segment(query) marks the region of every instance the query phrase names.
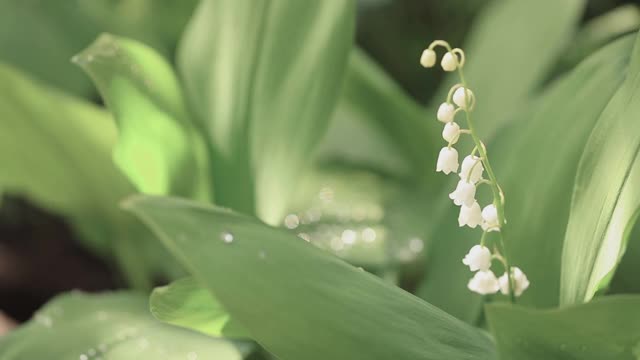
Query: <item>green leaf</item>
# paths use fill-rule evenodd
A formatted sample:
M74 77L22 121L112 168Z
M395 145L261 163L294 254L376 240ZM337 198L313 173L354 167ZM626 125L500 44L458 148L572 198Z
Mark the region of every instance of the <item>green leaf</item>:
M488 146L489 156L505 193L508 224L504 232L511 262L522 269L528 276L532 285L522 297L520 302L540 306L556 306L559 298L560 261L562 250L562 240L566 227L577 165L590 133L599 116L623 80L634 40L632 36L619 40L595 53L568 74L550 86L534 104L522 109L523 113ZM445 241L436 242L428 265L426 280L419 293L422 297L467 321L478 320L482 298L469 292L466 285L471 275L461 260L471 246L478 243L481 234L479 230L459 229L456 223L458 209L447 199L443 199L448 210L436 235ZM486 205L491 199L481 197L481 203ZM498 272L503 270L496 266Z
M179 52L178 62L192 106L207 133L213 148L213 165L216 176L217 203L248 213L256 211L261 218L274 224L283 217L288 198L314 147L328 126L328 121L337 101L352 40L355 6L353 1L325 1L308 3L297 1L207 0L202 2L186 31Z
M154 289L150 297L150 306L151 312L155 318L166 323L192 329L214 337L241 338L250 338L249 334L239 325L235 323L210 291L193 278L189 277L175 281L168 285Z
M159 51L165 53L174 48L178 37L197 0L169 1L141 0L126 1L96 0L87 1L61 0L53 2L45 0L2 0L0 4L0 61L6 62L55 87L80 96L92 96L95 90L88 78L74 67L69 61L72 56L92 42L98 34L105 31L131 37L152 45ZM46 53L46 59L41 55Z
M245 327L255 340L280 359L354 359L494 359L493 343L484 334L396 287L350 265L283 230L269 227L251 218L213 207L177 199L138 196L130 199L123 205L134 213L154 231L169 250L187 267L194 277L211 291L233 318Z
M237 360L242 359L252 351L253 345L248 342L233 342L222 339L213 339L209 337L158 322L148 312L145 297L128 293L115 293L100 295L90 295L78 293L72 293L57 297L36 313L33 319L24 325L0 339L0 356L3 360L34 359L144 359L206 359Z
M118 142L114 150L114 161L127 175L140 191L153 194L172 194L204 200L211 198L208 157L204 141L191 123L184 102L180 85L169 63L147 46L137 42L104 34L74 59L93 79L118 123Z
M559 66L561 70L570 68L585 58L595 50L620 37L636 30L640 27L640 10L636 4L626 4L618 7L604 14L590 20L585 24L582 27L568 47L566 53L560 61Z
M469 33L469 37L463 48L466 54L465 75L468 84L477 97L478 105L473 114L481 139L490 138L517 113L534 92L539 87L559 55L567 45L577 26L584 9L585 0L568 0L559 2L555 0L498 0L490 3L484 11L476 20ZM446 95L453 82L445 82L439 97L434 98L433 108L445 101Z
M609 359L614 360L637 360L640 354L640 296L611 296L602 298L587 304L551 310L536 310L518 306L514 307L506 304L493 304L487 306L487 315L490 328L496 339L500 354L502 359L535 360L563 360L570 359L593 360Z
M117 210L116 205L119 199L134 192L127 180L111 163L110 152L116 136L116 129L109 114L92 105L65 95L56 90L44 87L26 78L23 74L8 66L0 64L0 148L0 159L3 169L0 173L0 182L4 192L25 196L47 210L73 218L81 216L85 221L100 222L102 218L109 217ZM106 244L94 244L94 249L104 248Z
M561 304L574 304L589 301L600 288L607 285L624 251L629 234L640 212L640 126L635 119L640 109L640 39L635 46L625 81L615 94L601 115L585 147L584 154L580 160L565 238L562 259L562 276L560 298Z
M415 175L423 170L428 148L435 142L435 133L429 133L425 123L425 110L419 105L370 58L362 50L356 49L351 53L341 97L327 133L317 155L321 161L340 161L400 177ZM351 141L358 136L359 142Z

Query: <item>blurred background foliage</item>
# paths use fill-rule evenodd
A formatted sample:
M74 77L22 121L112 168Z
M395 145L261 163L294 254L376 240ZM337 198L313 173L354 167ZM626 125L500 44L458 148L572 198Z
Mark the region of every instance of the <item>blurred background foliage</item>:
M415 146L432 141L423 134L433 133L431 118L422 106L429 106L441 87L443 76L437 72L425 72L416 61L428 40L442 38L453 44L464 44L475 21L491 5L489 0L359 0L357 14L356 41L360 48L351 55L344 96L317 154L317 166L303 179L283 221L284 225L324 248L353 263L418 293L436 305L469 322L478 322L480 298L465 294L457 304L450 292L445 298L439 298L446 283L420 284L420 279L440 262L459 261L470 237L449 251L451 258L436 258L425 271L424 261L438 247L426 238L435 219L424 220L441 213L452 216L452 211L442 211L440 202L430 202L434 190L440 191L443 180L434 180L438 186L426 187L422 185L435 153L424 152L439 145ZM0 60L18 68L58 90L84 98L101 105L102 101L90 79L70 62L71 57L87 47L101 33L106 32L142 41L173 61L177 44L197 2L193 0L80 0L70 1L22 0L0 0ZM75 239L84 232L101 230L72 228L60 217L10 192L3 197L0 213L0 307L18 320L24 320L54 294L74 288L94 290L122 287L126 284L111 256L105 256L104 246L97 244L79 246ZM558 52L544 82L549 83L601 46L636 29L640 19L637 9L627 6L625 11L609 12L634 1L589 0L579 20L583 27L572 44ZM638 291L637 282L630 276L637 268L631 259L638 256L638 241L632 242L611 287L612 292ZM372 128L357 121L371 114L362 114L363 108L381 118L397 118L419 129L413 133L388 121ZM554 305L553 292L534 299L524 299L525 303ZM389 96L397 112L379 104L380 92ZM452 283L464 283L464 279L439 275L431 277ZM500 119L493 119L488 135L501 130ZM172 269L155 280L159 283L181 271ZM363 238L356 246L347 246L356 235ZM359 134L357 146L348 141L355 132ZM120 192L124 194L134 191L124 183ZM322 221L317 221L317 211L323 214ZM544 271L534 276L543 281ZM378 65L389 75L390 79L378 70ZM377 239L374 247L366 239ZM143 251L128 248L119 252ZM117 219L118 224L127 223L126 219ZM518 168L498 170L507 173ZM378 92L362 91L374 87ZM414 166L426 162L424 169ZM112 133L104 141L113 141ZM510 144L497 143L507 149ZM619 80L612 76L611 85Z

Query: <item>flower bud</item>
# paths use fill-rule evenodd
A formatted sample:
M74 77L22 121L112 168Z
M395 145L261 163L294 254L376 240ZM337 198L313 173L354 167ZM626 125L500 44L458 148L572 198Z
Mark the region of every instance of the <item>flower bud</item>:
M456 189L448 196L453 200L455 205L462 206L460 205L472 206L475 201L475 196L476 188L474 184L465 180L467 179L463 179L458 182Z
M469 281L468 285L468 289L472 291L482 295L493 294L497 292L500 288L498 281L495 275L492 271L488 270L486 271L480 271L476 272L473 278Z
M471 271L486 271L490 269L491 265L492 256L490 251L486 246L476 245L471 248L469 252L462 261L464 265L468 265Z
M421 65L426 68L430 68L434 66L436 62L436 54L434 50L429 49L425 49L422 54L420 60Z
M483 224L482 225L483 230L488 231L499 231L500 227L497 210L494 204L489 204L491 205L486 206L482 211Z
M442 172L446 174L457 171L459 166L458 159L458 151L454 148L445 147L441 149L438 157L436 171L438 172Z
M477 201L475 201L471 206L467 206L463 204L460 208L460 214L459 212L458 222L460 227L467 226L474 228L482 223L481 209Z
M445 102L440 105L437 112L437 119L440 121L444 123L448 123L453 121L455 113L455 108L452 104Z
M451 144L455 144L458 140L460 135L460 128L458 124L454 122L448 122L444 127L442 134L444 140Z
M453 97L453 102L461 108L467 110L467 101L470 106L471 106L473 102L473 95L472 91L463 87L460 87L454 92Z
M471 183L476 183L482 179L484 168L482 163L479 157L469 155L464 158L461 166L461 170L459 174L460 178L466 180L468 179Z
M530 283L526 275L517 267L511 267L511 275L513 283L513 287L514 295L517 297L521 296L524 291L529 287ZM505 295L509 295L509 280L506 272L498 279L501 293Z
M444 71L450 72L455 71L458 65L458 60L456 56L456 55L451 52L447 52L443 57L441 61L441 65Z

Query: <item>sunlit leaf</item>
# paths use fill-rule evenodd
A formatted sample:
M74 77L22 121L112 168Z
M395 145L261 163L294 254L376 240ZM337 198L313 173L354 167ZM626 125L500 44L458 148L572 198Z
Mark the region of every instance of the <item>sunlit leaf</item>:
M214 337L243 338L250 338L249 334L231 319L227 312L207 288L203 286L193 278L189 277L178 280L166 286L155 288L150 297L150 306L151 312L156 319L164 322L198 331Z
M396 287L350 265L283 230L271 228L255 220L213 207L177 199L139 196L132 198L123 206L133 212L155 232L167 248L186 265L196 279L213 292L232 317L245 327L255 340L280 359L368 359L495 359L493 345L486 335Z
M57 297L36 313L32 320L6 336L0 338L0 357L4 360L39 359L160 359L190 360L198 359L241 360L252 351L253 345L249 342L234 342L223 339L216 339L156 321L147 311L147 300L144 296L127 293L116 293L101 295L89 295L73 293Z
M635 118L640 110L640 45L637 41L625 80L600 116L580 160L565 238L562 260L562 277L560 299L562 304L575 304L590 300L598 289L607 284L624 251L629 234L640 212L640 126Z
M196 131L185 107L180 85L169 63L150 48L138 42L106 34L101 36L89 47L73 58L92 77L118 124L118 142L114 150L114 160L141 192L156 194L171 194L205 200L210 197L210 177L207 151L203 139Z
M587 304L551 310L537 310L521 307L514 307L504 304L487 305L487 314L489 325L496 339L500 354L502 359L535 360L561 360L570 359L593 360L609 359L614 360L637 360L640 352L640 296L611 296L602 298Z
M355 8L354 1L325 1L309 2L261 0L205 0L201 4L187 29L182 41L178 59L180 70L192 105L212 144L214 156L213 166L216 179L217 203L248 213L256 211L262 219L274 224L282 218L292 190L301 171L308 164L311 152L328 126L328 120L337 101L352 41Z

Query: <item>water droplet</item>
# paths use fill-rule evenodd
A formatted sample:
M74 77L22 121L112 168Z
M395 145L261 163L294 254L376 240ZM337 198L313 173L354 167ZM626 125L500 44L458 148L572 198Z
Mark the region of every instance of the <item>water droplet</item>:
M48 328L51 328L53 325L53 321L51 317L47 315L41 314L40 313L35 315L35 321Z
M415 237L417 238L414 238L410 239L409 244L409 249L414 253L418 253L422 251L424 247L424 243L422 239Z
M88 360L89 358L86 354L82 354L79 356L79 360Z
M335 236L331 239L330 244L331 248L336 251L339 251L344 249L344 243L340 237Z
M107 344L103 343L102 343L98 345L98 348L100 352L105 353L108 349L108 348Z
M260 259L265 259L266 257L267 256L265 251L264 250L260 250L259 254L258 254Z
M294 229L298 227L300 223L300 221L297 215L293 214L290 214L285 217L284 222L285 226L289 229Z
M350 245L354 244L357 238L357 233L351 229L347 229L342 232L341 237L342 242L346 245Z
M96 315L98 321L104 321L108 320L108 313L104 311L98 311Z
M362 237L365 242L370 243L375 241L377 236L376 231L373 229L369 227L366 228L362 230Z
M190 360L197 360L198 358L198 356L196 352L191 352L187 354L187 359Z
M91 355L91 357L96 355L96 350L92 348L88 350L87 353L90 357Z
M299 233L298 236L299 237L304 240L308 242L312 241L311 240L311 238L309 234L305 233Z
M221 238L224 243L229 244L233 242L234 240L234 235L231 233L227 231L221 233Z

